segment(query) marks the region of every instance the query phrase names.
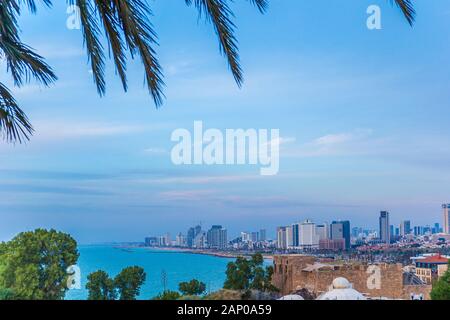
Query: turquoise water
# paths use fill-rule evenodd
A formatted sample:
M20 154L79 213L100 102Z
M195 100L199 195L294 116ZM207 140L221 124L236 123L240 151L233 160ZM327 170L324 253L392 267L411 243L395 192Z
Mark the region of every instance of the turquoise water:
M155 296L163 290L162 272L164 270L167 276L167 289L173 290L177 290L178 283L195 278L205 283L209 291L213 291L221 288L225 279L225 272L227 263L235 259L223 258L205 255L166 251L154 250L143 248L128 249L116 248L109 246L79 246L80 257L78 263L81 270L81 290L69 290L66 295L66 299L75 300L82 300L87 298L87 291L85 288L88 274L100 269L105 271L113 277L126 267L136 265L144 268L147 275L147 279L141 290L141 294L139 299L149 299Z

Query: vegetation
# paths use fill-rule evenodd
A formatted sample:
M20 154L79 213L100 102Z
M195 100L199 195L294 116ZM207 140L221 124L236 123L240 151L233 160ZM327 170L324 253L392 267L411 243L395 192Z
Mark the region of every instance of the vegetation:
M88 291L88 300L116 300L117 294L115 289L114 282L107 273L101 270L92 273L88 275L87 279L88 281L86 287Z
M140 293L140 289L146 278L146 274L143 268L135 266L131 267L128 267L124 269L112 280L107 273L101 270L99 270L88 275L88 282L85 287L88 291L88 300L136 300Z
M177 300L181 298L181 294L180 293L176 291L166 290L155 297L151 300Z
M432 290L430 294L432 300L450 300L450 268L449 268L442 277L433 284ZM450 260L449 262L449 267L450 265Z
M0 288L3 288L0 295L5 298L41 300L58 300L63 299L67 290L67 281L69 277L66 269L70 266L76 264L79 256L77 249L77 243L70 235L52 230L38 229L34 231L21 233L14 238L9 242L1 244L0 249Z
M105 69L106 51L110 52L110 56L113 60L124 90L128 89L126 70L128 57L139 58L144 68L144 76L148 90L158 108L164 99L163 89L164 85L163 72L156 55L157 36L150 20L152 12L148 2L144 0L65 0L69 5L78 5L81 27L85 46L92 70L94 82L101 97L106 93ZM48 7L52 6L53 0L2 0L0 7L0 56L5 62L16 87L21 87L32 78L47 87L58 79L43 57L21 41L19 19L25 5L31 13L36 13L38 2ZM196 9L201 17L212 24L218 39L221 52L227 59L229 67L238 86L243 83L243 74L240 62L237 40L235 35L234 12L230 6L231 0L184 0L185 4ZM33 128L29 120L5 85L0 82L0 135L8 142L20 142L28 140L33 133ZM400 8L409 23L413 23L415 14L412 0L389 0ZM267 9L269 0L248 0L263 14ZM102 34L106 37L107 49L102 44Z
M194 279L188 282L183 282L179 284L179 290L183 295L192 296L196 296L201 295L205 292L206 288L206 284L195 279Z
M227 265L226 276L226 280L223 287L224 289L240 291L244 293L244 297L249 297L252 289L262 292L276 292L277 290L271 283L274 268L270 267L263 268L263 258L261 254L255 254L249 259L242 257L238 257L235 262L231 262Z

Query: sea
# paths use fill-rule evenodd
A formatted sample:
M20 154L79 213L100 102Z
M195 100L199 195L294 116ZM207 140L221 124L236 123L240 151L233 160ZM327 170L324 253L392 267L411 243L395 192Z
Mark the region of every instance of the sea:
M87 275L98 270L102 270L106 272L112 277L116 275L124 268L130 266L139 266L145 269L146 275L146 280L141 289L140 295L138 299L143 300L151 299L166 289L169 290L177 290L180 282L188 281L193 279L197 279L205 283L207 287L207 291L212 292L221 289L225 280L225 273L227 264L235 259L225 258L201 254L194 254L185 252L167 251L145 248L124 248L107 245L92 245L88 246L79 246L78 249L80 254L78 265L81 276L81 288L67 291L66 296L66 300L83 300L87 299L88 293L85 287L87 282Z

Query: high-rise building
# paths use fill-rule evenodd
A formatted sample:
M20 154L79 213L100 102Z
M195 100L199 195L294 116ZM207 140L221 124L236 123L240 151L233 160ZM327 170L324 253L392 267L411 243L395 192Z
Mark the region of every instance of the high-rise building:
M401 236L405 236L411 233L411 222L408 220L404 220L406 221L402 221L400 225L400 234Z
M259 233L257 232L251 232L251 240L254 244L255 243L259 241Z
M293 227L291 226L287 226L286 229L287 248L292 248L293 246Z
M445 234L450 234L450 204L444 204L442 205L443 211L443 230Z
M259 232L259 241L263 241L262 242L267 240L266 231L266 229L261 229Z
M187 240L185 236L181 233L179 233L176 237L175 243L177 247L185 247L187 244Z
M298 225L299 227L299 247L302 249L314 249L319 247L319 237L316 232L316 226L313 222L309 220L305 220L304 222Z
M322 224L316 225L316 233L319 237L319 241L322 240L328 239L330 238L329 225L326 223Z
M299 231L300 233L300 223L297 223L292 225L292 247L297 248L299 248L300 244L300 236Z
M280 249L284 250L288 248L288 236L289 232L287 231L289 227L284 227L278 227L277 230L277 248Z
M195 243L194 244L196 236L202 232L201 227L202 226L198 225L197 226L190 228L187 233L187 240L186 238L187 246L190 247L194 247Z
M207 236L207 243L209 248L222 249L226 248L227 246L227 230L221 227L223 226L220 225L213 225L209 231L208 229Z
M379 233L381 242L388 244L390 244L390 231L389 216L389 212L385 211L381 211L380 213L379 222Z
M241 232L241 238L242 242L250 242L251 240L251 234L248 232Z
M350 222L348 221L333 221L330 228L331 230L331 238L332 240L343 239L345 240L345 249L349 249L351 247L350 226Z

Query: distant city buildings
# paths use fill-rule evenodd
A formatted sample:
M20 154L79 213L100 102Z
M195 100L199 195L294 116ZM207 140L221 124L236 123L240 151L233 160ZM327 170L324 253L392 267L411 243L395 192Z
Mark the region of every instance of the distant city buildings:
M221 227L223 226L220 225L213 225L209 231L208 229L207 236L207 246L208 248L219 249L224 249L226 248L228 244L227 237L227 230Z
M450 203L442 205L444 228L437 222L430 225L418 225L412 226L411 220L403 220L396 226L390 223L390 215L388 211L381 211L378 218L378 230L355 227L351 228L351 222L347 220L342 221L338 220L328 223L317 224L309 219L289 225L277 227L275 240L268 239L266 228L258 231L242 231L239 236L229 242L227 229L220 225L213 225L205 232L199 224L188 229L186 234L178 233L173 241L169 234L153 237L145 237L144 245L150 247L172 247L199 249L257 251L271 252L275 249L284 252L308 252L322 250L326 251L365 250L364 248L381 249L388 247L395 248L436 248L450 246L449 220Z
M348 221L333 221L330 228L331 228L331 240L344 240L344 248L348 250L351 246L350 231L350 222Z
M385 211L381 211L380 213L379 222L379 233L381 242L388 244L390 244L390 231L389 216L389 212Z
M404 220L406 221L402 221L400 225L400 234L401 236L405 236L411 233L411 222L408 220Z
M443 229L445 234L450 234L450 204L444 204L442 205L443 213Z

